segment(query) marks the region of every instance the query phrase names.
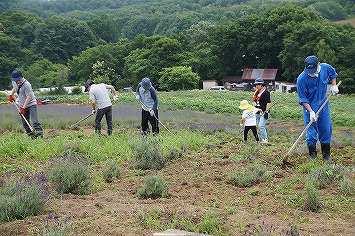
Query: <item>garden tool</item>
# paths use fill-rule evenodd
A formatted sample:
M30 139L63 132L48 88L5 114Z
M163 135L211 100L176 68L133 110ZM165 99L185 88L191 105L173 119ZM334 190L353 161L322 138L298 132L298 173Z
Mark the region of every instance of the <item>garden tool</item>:
M87 119L93 115L95 114L93 113L91 113L85 117L74 124L69 127L70 129L74 127L80 123L81 122Z
M30 124L23 114L20 113L20 110L18 106L15 101L12 101L12 102L15 106L17 109L19 113L22 117L30 129L31 131L34 135L36 137L38 136L35 130ZM8 94L9 94L7 90L6 92Z
M283 159L283 165L284 167L289 166L293 166L293 164L289 162L288 163L288 159L290 155L295 148L298 143L302 137L308 129L312 124L314 121L314 119L312 119L303 130L288 152L286 154ZM330 99L333 94L331 93L330 93L327 98L323 103L317 112L316 111L315 117L317 117L323 108L327 103ZM341 83L341 81L336 85L339 87Z
M154 113L154 117L167 131L171 134L172 134L170 130L155 116L155 115ZM139 100L143 107L144 107L149 111L148 107L140 100ZM136 95L133 91L132 93L135 95Z

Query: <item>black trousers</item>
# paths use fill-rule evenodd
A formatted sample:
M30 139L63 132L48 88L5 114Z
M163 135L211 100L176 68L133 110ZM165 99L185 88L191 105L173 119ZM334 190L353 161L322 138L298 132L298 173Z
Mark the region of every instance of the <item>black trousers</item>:
M159 133L158 116L158 110L154 110L155 114L155 117L150 115L150 112L142 109L141 125L143 133L146 134L150 133L149 132L148 120L151 125L153 134L157 134Z
M244 141L247 141L247 137L249 130L252 130L254 136L257 142L258 140L259 142L259 136L258 138L257 130L256 126L245 126L244 129Z
M95 131L101 132L101 121L104 115L105 115L107 126L107 132L109 135L112 134L113 125L112 124L112 106L110 106L100 109L97 110L95 121Z

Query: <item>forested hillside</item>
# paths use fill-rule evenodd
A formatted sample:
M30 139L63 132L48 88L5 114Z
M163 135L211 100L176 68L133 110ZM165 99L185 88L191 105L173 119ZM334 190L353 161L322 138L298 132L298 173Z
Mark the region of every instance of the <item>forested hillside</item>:
M243 68L278 68L281 76L286 80L294 82L302 67L303 58L310 54L317 54L321 60L334 65L341 76L345 88L342 92L355 92L355 86L351 83L355 73L350 69L354 62L353 56L355 51L354 27L349 25L336 25L330 21L348 19L355 11L354 2L349 0L326 1L296 0L283 1L203 0L178 1L174 0L129 0L125 1L103 0L63 0L41 1L30 0L6 1L0 2L0 89L8 88L10 72L15 68L23 70L35 87L60 87L66 85L80 84L89 79L111 83L119 87L134 85L143 77L151 77L159 88L170 89L162 83L173 74L190 73L192 78L221 80L228 75L240 75ZM190 87L185 89L197 88L200 84L195 81Z

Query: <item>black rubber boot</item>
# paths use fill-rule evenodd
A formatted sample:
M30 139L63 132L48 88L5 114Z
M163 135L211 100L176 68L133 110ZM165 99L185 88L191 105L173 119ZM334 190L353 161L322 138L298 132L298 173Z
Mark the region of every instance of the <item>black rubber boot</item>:
M107 133L109 136L112 135L112 130L107 130Z
M330 162L331 161L330 154L330 144L327 144L321 143L321 148L322 152L323 160Z
M312 160L318 159L317 158L317 153L316 146L308 146L309 152L309 154Z

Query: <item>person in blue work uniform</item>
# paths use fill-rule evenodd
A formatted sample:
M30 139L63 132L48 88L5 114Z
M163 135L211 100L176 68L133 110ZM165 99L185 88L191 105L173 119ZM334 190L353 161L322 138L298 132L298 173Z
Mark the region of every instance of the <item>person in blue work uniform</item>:
M154 136L158 134L159 133L158 116L158 99L155 88L153 87L151 82L149 78L143 78L141 82L138 85L136 89L136 99L142 103L141 120L141 127L143 132L142 134L143 136L147 136L149 134L150 130L149 131L148 120L151 125L152 129L152 132Z
M328 82L331 81L330 93L335 94L339 92L338 87L336 84L336 79L338 75L333 67L326 63L320 63L317 57L312 55L304 59L304 71L297 77L297 90L299 98L298 103L303 106L304 126L307 126L310 121L313 120L313 122L306 132L306 141L311 159L317 159L317 152L316 145L318 140L320 141L323 160L327 161L331 161L330 152L330 145L332 133L332 122L330 112L329 104L327 103L316 118L315 114L326 100L326 94L328 86Z

